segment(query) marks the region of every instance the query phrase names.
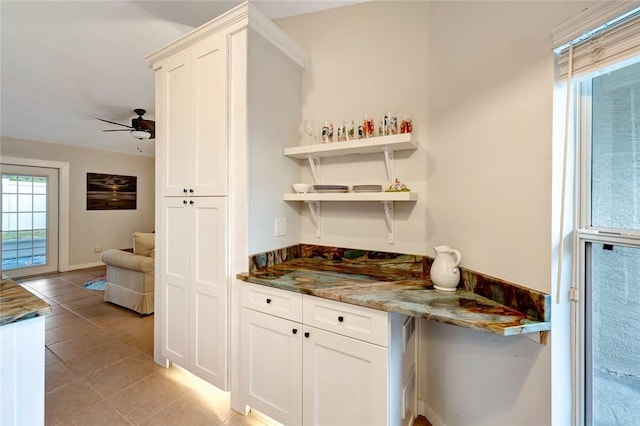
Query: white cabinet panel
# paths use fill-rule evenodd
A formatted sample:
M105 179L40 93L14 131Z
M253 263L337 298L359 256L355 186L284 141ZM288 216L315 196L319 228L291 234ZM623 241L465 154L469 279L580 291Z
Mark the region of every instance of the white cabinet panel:
M45 316L40 316L29 319L7 324L0 327L0 425L45 425Z
M244 371L244 387L247 393L247 403L257 410L286 425L301 425L302 416L302 324L243 308L242 313L242 363Z
M190 306L193 359L193 372L213 384L224 389L226 385L227 293L226 249L226 198L218 197L207 197L194 199L194 204L189 206L192 210L192 237L191 246L194 254L191 258L191 268L192 272Z
M193 197L179 198L167 197L162 200L162 230L158 247L161 254L158 264L161 269L161 276L156 288L163 290L162 304L164 308L162 357L163 356L222 389L226 389L227 371L227 293L226 240L226 197Z
M194 195L227 195L227 107L228 103L227 94L227 58L224 33L210 37L193 46L191 56L192 65L191 118L194 147L190 163L190 167L194 174L193 181Z
M190 54L187 50L177 54L166 60L160 73L158 80L162 86L160 92L164 95L158 101L156 138L157 160L162 162L160 169L162 182L161 191L163 196L175 195L183 195L189 181L190 168L183 166L187 164L188 153L192 151L192 144L189 107L191 83L191 73Z
M173 284L167 280L165 286L165 318L166 332L164 341L163 354L166 358L183 366L187 360L189 355L188 344L189 339L188 328L188 322L184 319L188 317L188 300L187 289Z
M159 171L161 175L161 196L219 196L227 194L227 119L228 115L227 78L228 73L226 41L225 34L214 34L164 60L158 71L157 80L160 87L157 103L158 128L156 133L157 149L157 159L162 166Z
M157 287L162 293L162 301L165 314L164 319L165 333L161 350L163 356L170 360L183 366L189 356L188 345L189 340L187 315L189 311L189 251L184 248L189 246L189 208L179 199L168 198L163 200L162 209L162 215L164 219L159 235L165 236L158 244L156 257L161 255L165 261L157 264L161 269L160 274L162 285ZM167 244L168 240L172 244Z
M312 327L305 326L303 344L303 424L308 425L352 426L357 425L387 425L387 349L382 347L339 335Z

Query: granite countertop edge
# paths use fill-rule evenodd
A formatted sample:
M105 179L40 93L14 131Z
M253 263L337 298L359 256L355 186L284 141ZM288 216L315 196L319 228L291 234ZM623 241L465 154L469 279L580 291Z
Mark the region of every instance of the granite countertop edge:
M16 282L9 278L3 277L0 283L0 327L6 325L13 324L33 318L47 315L51 313L50 305L40 298Z
M494 334L507 336L551 330L551 322L528 320L525 314L474 293L462 290L450 293L429 289L429 284L422 280L407 280L391 282L376 282L363 283L349 282L321 288L309 288L302 285L290 285L274 279L261 278L249 273L240 273L235 277L242 281L284 290L290 291L369 308L406 315ZM466 303L471 306L456 309Z

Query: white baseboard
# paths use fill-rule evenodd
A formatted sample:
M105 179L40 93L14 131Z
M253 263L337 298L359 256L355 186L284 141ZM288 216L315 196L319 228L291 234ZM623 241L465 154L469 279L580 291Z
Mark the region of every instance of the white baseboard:
M92 262L83 264L69 265L67 271L71 271L75 270L91 268L106 265L102 262L98 261L94 262Z
M429 421L433 426L447 426L445 422L427 402L419 399L418 402L418 410L419 414L424 415Z

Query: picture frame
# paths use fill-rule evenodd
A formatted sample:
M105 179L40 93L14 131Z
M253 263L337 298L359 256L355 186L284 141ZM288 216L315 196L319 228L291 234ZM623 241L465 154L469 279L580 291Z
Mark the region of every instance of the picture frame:
M88 172L86 180L86 190L87 194L86 205L86 210L133 210L137 209L137 176L131 176L110 174L92 173Z

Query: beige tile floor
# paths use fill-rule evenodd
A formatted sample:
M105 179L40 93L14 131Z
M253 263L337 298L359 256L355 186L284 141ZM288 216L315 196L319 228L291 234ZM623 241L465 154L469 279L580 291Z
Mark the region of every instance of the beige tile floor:
M265 424L262 419L252 415L245 417L231 410L227 394L175 367L165 369L153 362L153 315L141 316L134 312L103 301L103 293L84 289L83 282L105 271L102 267L19 280L26 287L51 304L52 314L46 318L45 425L247 425L260 426Z

